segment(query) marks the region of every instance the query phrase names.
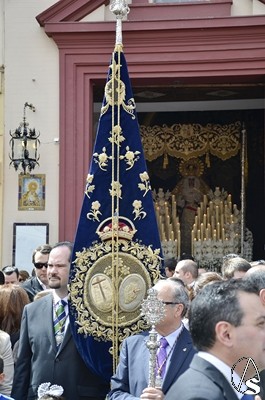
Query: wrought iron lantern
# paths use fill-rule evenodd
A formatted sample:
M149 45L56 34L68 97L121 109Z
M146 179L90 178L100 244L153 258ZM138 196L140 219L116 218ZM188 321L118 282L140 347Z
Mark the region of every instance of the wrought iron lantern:
M40 143L39 138L40 133L36 133L35 128L31 129L26 121L26 108L28 108L35 112L35 108L33 105L26 102L24 105L23 114L23 122L18 126L13 133L10 131L11 140L10 138L11 155L9 155L11 160L10 165L12 164L17 172L21 165L24 174L29 173L34 169L36 165L39 165L38 161L39 159L38 147Z

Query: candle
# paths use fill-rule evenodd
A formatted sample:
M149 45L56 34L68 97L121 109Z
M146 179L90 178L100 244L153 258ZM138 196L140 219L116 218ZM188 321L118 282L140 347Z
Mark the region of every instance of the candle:
M215 242L216 240L216 230L214 228L213 239Z
M211 232L212 234L211 230L211 226L208 222L207 226L209 238L210 240L212 236Z
M203 198L204 209L206 209L207 203L207 195L204 195Z
M221 226L221 229L223 229L224 225L224 215L222 214L220 219L221 223L220 222Z
M177 255L180 256L180 244L181 240L180 233L180 229L178 232L177 239L177 243L178 247L177 251Z
M220 224L218 221L217 226L217 240L220 240L221 236L220 235Z
M191 245L192 255L194 255L194 230L192 230L191 233Z
M199 225L197 225L199 228L201 221L201 216L200 207L198 207L197 210L197 214L198 218L197 223Z
M208 206L206 212L207 219L207 223L211 222L210 221L210 210Z
M219 220L219 206L217 206L215 207L216 219L216 224Z
M223 227L222 230L222 241L225 241L225 231Z
M203 216L203 225L205 229L207 226L207 217L205 213Z
M211 219L211 224L213 230L215 227L215 223L214 216L212 216Z
M223 215L223 201L221 201L220 204L220 214Z
M200 227L201 235L201 240L203 240L204 236L204 226L202 222Z

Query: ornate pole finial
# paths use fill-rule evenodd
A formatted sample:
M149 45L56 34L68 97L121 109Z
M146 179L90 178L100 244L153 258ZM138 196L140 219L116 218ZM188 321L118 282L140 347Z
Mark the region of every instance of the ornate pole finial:
M145 318L150 325L151 325L151 329L149 333L149 338L146 344L150 354L149 363L149 378L148 387L157 387L161 388L162 386L161 378L156 375L156 354L160 344L157 338L157 334L155 330L155 325L163 319L165 315L165 306L162 301L157 298L158 292L154 288L148 289L148 296L146 300L143 300L141 308L141 313Z
M122 45L122 18L128 14L130 10L127 4L127 0L111 0L110 5L110 10L116 17L116 45Z

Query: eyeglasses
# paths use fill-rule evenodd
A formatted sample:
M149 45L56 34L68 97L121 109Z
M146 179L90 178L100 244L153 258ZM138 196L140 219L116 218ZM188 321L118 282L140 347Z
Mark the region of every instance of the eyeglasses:
M162 301L161 302L165 305L172 305L181 304L177 302Z
M47 262L45 263L34 263L35 268L40 269L42 269L44 266L47 270L48 266L48 263Z

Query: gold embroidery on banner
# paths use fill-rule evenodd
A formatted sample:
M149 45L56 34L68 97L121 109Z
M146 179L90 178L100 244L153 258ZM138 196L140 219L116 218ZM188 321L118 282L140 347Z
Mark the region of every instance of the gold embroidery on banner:
M122 189L121 191L122 186L119 182L115 181L112 181L111 186L112 189L109 189L110 194L112 197L116 197L120 199L122 199Z
M110 218L102 222L98 227L97 232L102 242L96 242L90 247L76 253L76 276L71 282L71 301L77 313L78 333L92 335L103 340L113 340L113 318L118 321L118 336L120 341L132 334L149 328L146 322L141 315L141 303L147 294L147 290L160 278L159 267L161 262L160 249L153 250L151 246L146 246L131 239L136 231L131 221L124 217L119 219L119 224L116 230L118 237L115 243L111 238L114 233ZM113 247L118 245L118 249L113 260ZM113 282L113 268L117 279ZM115 314L111 312L114 305Z
M147 172L146 171L140 174L139 175L140 179L142 183L139 183L138 186L141 191L144 191L143 198L146 195L149 190L151 190L151 184L150 186L149 176Z
M95 221L95 220L99 222L99 215L103 215L102 214L99 210L101 205L99 201L95 201L91 203L91 208L90 212L87 213L87 218L91 220Z
M115 125L112 130L111 134L111 138L110 136L109 140L111 143L115 143L118 147L125 139L125 138L122 134L122 127L121 129L120 125Z
M90 194L92 194L95 188L95 185L92 185L93 180L94 176L94 175L89 174L87 175L86 184L85 193L88 198L90 198Z
M112 64L110 66L112 73L109 80L105 86L105 95L106 103L101 109L101 115L105 114L108 111L109 107L120 106L135 119L134 110L135 112L136 107L135 103L134 98L129 99L127 104L125 103L126 93L126 88L124 83L119 77L120 70L122 66L121 64L117 64L113 58Z
M126 151L125 155L120 155L120 160L124 160L125 158L125 161L128 166L129 167L125 169L128 170L132 168L137 160L139 160L139 154L141 154L140 151L136 151L134 152L130 150L129 146L126 146Z
M138 219L142 219L146 217L147 214L146 213L143 209L142 205L142 201L138 200L134 200L134 202L132 204L134 208L133 213L134 214L135 214L134 220Z
M112 156L108 156L106 153L106 149L104 146L102 149L102 153L98 154L99 153L94 153L93 155L95 163L97 163L102 171L107 171L108 161L110 159L112 159Z

